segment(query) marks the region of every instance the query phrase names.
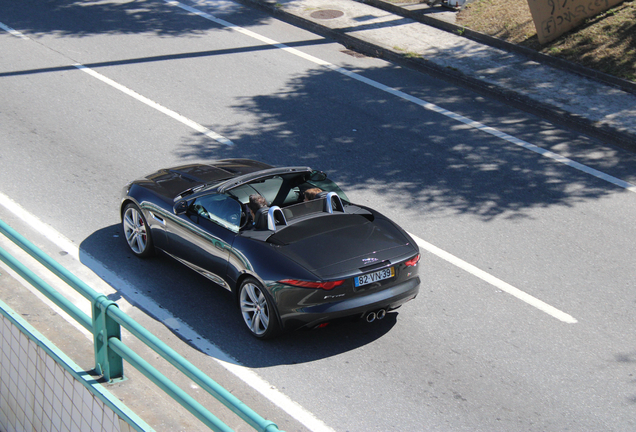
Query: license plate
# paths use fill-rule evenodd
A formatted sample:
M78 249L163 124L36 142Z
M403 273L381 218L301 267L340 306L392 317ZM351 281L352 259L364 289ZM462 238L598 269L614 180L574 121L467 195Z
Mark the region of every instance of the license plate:
M395 274L393 266L389 268L384 269L374 272L359 276L354 279L356 288L358 287L393 277Z

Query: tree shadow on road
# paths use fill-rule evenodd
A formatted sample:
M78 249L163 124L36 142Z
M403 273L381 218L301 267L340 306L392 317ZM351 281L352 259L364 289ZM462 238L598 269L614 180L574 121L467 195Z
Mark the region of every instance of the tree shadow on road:
M183 19L188 12L175 6L169 5L162 1L108 2L89 2L77 0L59 0L43 5L39 0L25 0L17 2L4 0L0 2L1 18L5 24L31 36L54 35L64 37L84 37L93 35L152 34L159 36L197 36L211 29L219 29L220 25L202 18L192 19ZM257 24L269 18L262 14L255 15L250 8L234 6L217 6L214 11L214 17L221 18L231 13L235 20Z
M500 217L511 218L531 217L531 209L555 206L569 206L591 199L598 199L616 191L615 187L588 174L563 166L552 160L407 101L362 85L357 81L328 70L317 69L306 75L293 78L285 89L275 94L242 98L232 109L249 114L250 122L226 126L220 132L234 141L235 147L224 148L194 135L175 150L180 158L208 160L229 157L251 157L276 165L305 164L328 171L345 189L375 194L380 202L390 202L392 206L432 217L436 215L469 214L486 221ZM600 169L609 169L625 178L633 177L634 156L619 156L620 151L598 145L590 139L557 129L553 125L520 112L512 112L483 99L472 107L467 106L465 92L454 87L433 83L426 87L413 87L405 90L410 94L505 132L517 138L567 156L572 154L581 163L590 163ZM374 71L379 78L386 76L386 71ZM543 129L537 136L537 126Z

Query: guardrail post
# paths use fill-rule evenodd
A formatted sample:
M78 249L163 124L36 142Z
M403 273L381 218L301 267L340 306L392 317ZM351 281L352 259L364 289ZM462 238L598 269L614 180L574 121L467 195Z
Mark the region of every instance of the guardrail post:
M121 341L121 329L119 324L114 320L108 316L107 311L110 306L119 307L116 303L110 300L105 295L99 295L92 303L93 332L95 356L95 371L103 376L107 381L112 382L116 380L124 380L123 367L123 358L109 347L108 339L113 337Z

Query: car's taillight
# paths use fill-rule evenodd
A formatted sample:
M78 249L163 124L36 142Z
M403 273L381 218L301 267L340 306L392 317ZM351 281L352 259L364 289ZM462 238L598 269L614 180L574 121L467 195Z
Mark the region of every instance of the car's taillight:
M405 262L405 266L409 267L410 266L416 266L419 261L421 257L421 255L419 254L417 255L411 259Z
M308 281L292 279L286 279L278 281L279 283L301 287L306 288L311 288L329 290L341 285L346 281L344 280L340 280L324 282L312 281Z

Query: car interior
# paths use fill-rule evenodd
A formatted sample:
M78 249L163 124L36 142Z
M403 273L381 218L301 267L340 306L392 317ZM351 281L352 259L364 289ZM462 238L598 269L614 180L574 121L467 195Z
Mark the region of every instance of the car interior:
M251 194L260 194L268 203L268 207L260 210L254 217L254 228L258 230L271 230L275 231L277 226L287 225L288 221L317 213L339 211L344 211L344 204L349 204L349 200L341 189L322 172L315 171L310 174L304 173L293 173L273 176L243 184L231 189L227 193L239 201L242 206L240 225L241 229L251 228L251 214L247 206ZM324 191L313 200L305 202L304 191L316 187Z

